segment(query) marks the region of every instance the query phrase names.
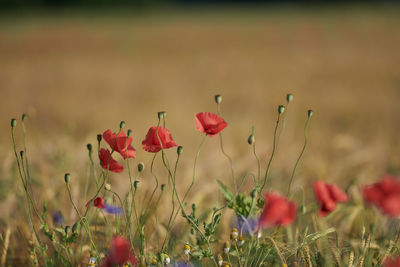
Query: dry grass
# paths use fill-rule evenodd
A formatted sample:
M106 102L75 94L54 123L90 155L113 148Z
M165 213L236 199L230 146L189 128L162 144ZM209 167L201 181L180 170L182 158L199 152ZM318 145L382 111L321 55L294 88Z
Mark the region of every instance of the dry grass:
M26 111L31 117L28 123L28 151L36 181L37 194L50 201L49 208L63 210L65 214L73 216L73 211L67 201L63 186L63 173L71 172L73 178L83 182L87 163L85 143L95 143L95 135L109 128L117 129L120 120L125 120L134 133L134 145L138 150L138 161L144 161L148 167L150 157L139 148L148 128L156 124L156 111L164 110L168 111L168 126L177 142L185 148L181 179L189 185L194 154L202 135L194 130L193 114L200 111L216 111L212 98L215 93L223 94L222 116L231 124L224 132L226 150L234 159L235 170L238 175L256 167L246 141L252 125L256 126L257 148L264 163L270 152L277 105L283 103L286 92L294 93L295 100L291 106L277 157L273 164L273 175L276 188L283 190L302 143L302 129L307 109L311 107L315 112L310 129L310 143L298 172L296 184L304 184L315 179L324 179L346 185L352 177L363 181L374 180L390 167L399 168L400 146L398 135L400 124L400 45L399 18L394 10L364 8L348 11L267 10L254 12L222 12L177 14L145 17L124 16L47 16L0 20L0 87L1 93L0 118L4 127L0 127L1 219L7 224L20 217L14 210L18 194L8 194L21 186L16 178L8 124L10 119ZM216 192L215 178L229 179L229 165L219 150L217 140L208 140L200 155L197 179L192 201L200 202ZM127 183L126 175L114 175L114 187L122 192ZM73 193L80 205L84 205L82 190L76 186Z

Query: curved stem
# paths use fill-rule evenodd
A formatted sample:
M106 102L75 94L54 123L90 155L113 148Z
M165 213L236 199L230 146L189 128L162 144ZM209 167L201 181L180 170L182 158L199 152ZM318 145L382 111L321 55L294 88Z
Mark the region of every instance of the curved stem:
M273 147L269 161L267 167L266 172L264 176L264 180L263 184L260 189L260 191L261 193L266 184L269 177L269 173L271 164L276 151L277 132L277 130L279 126L280 119L281 113L278 113L278 117L276 123L276 125L274 131L273 143Z
M308 117L305 124L304 131L304 144L301 151L299 156L297 159L292 172L289 184L288 186L287 195L289 195L290 191L294 176L296 169L301 158L304 152L307 145L308 140L308 136L307 132L308 126L310 120L310 116L308 116Z
M222 133L219 133L220 143L221 152L222 152L224 156L228 159L230 166L231 174L234 186L235 192L237 195L238 191L236 181L234 176L233 163L233 162L230 156L225 152L223 144Z

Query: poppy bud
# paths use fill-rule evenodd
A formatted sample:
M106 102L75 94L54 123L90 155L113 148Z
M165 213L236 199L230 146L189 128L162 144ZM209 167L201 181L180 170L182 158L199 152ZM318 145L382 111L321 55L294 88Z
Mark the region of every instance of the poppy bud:
M284 113L285 109L286 108L282 105L279 105L278 108L278 113L280 114Z
M102 139L102 135L100 134L98 134L97 137L97 141L100 143Z
M161 191L164 191L166 186L167 185L163 184L161 186Z
M21 119L23 123L25 119L26 119L27 115L28 114L23 113Z
M222 102L222 96L218 94L216 95L215 96L215 101L218 105L219 104Z
M21 159L22 158L23 158L25 153L22 149L20 152Z
M90 153L92 150L92 144L88 143L90 144L87 144L87 148Z
M251 191L251 196L252 198L256 198L257 196L257 189L255 189Z
M11 119L11 127L15 127L17 124L17 120L15 119Z
M67 185L70 181L70 174L68 173L66 173L64 177L65 183L67 183Z
M71 227L69 226L65 226L65 229L64 230L67 235L68 235L71 229Z
M159 120L167 118L166 117L166 112L165 111L162 111L158 112L158 118Z
M123 129L125 126L125 121L121 121L120 124L120 129Z
M228 241L227 240L224 244L224 253L229 253L230 249L230 242Z
M134 188L137 189L138 189L139 185L139 181L134 181Z
M178 146L177 150L177 154L180 155L181 155L182 151L183 151L183 147L182 146Z
M139 172L142 172L144 169L144 163L143 162L139 162L137 166Z
M255 138L254 134L251 134L248 138L248 144L253 145L251 144L255 143Z
M308 109L307 114L309 118L313 115L313 111L311 110L309 110Z
M36 265L38 264L38 261L36 257L33 259L33 264Z
M105 190L110 191L111 191L111 185L108 183L106 183L104 187Z
M132 133L132 130L130 129L128 129L127 134L128 137L130 137Z
M79 222L77 222L73 224L72 229L72 233L74 233L78 230L79 224Z
M286 95L286 97L287 103L291 103L289 102L293 101L293 95L289 93L289 94Z

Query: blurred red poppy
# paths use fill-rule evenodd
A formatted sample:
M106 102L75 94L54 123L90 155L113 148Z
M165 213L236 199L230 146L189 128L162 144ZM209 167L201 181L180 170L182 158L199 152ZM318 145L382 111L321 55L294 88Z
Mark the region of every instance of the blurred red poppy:
M265 193L264 196L265 203L264 205L264 209L259 219L258 224L259 227L263 228L275 226L286 226L292 224L296 217L297 213L297 209L295 203L288 200L284 197L277 193L271 192L273 193Z
M110 171L118 173L123 171L123 166L117 163L111 156L111 154L109 150L107 149L102 148L101 150L100 148L99 156L101 164L104 169L107 169L107 166Z
M121 266L126 263L130 263L132 266L136 266L138 262L133 252L130 247L130 243L128 240L121 236L115 236L112 241L112 244L107 256L105 258L100 266L103 267Z
M103 137L105 141L109 144L111 148L121 154L125 160L126 159L128 155L129 158L135 158L136 156L136 151L131 145L132 141L132 137L127 137L123 131L119 132L118 137L116 133L113 133L108 129L103 133Z
M163 127L159 126L157 132L157 127L152 127L149 129L147 134L145 138L142 142L142 146L145 151L155 153L160 151L161 150L161 146L159 140L161 140L162 148L166 149L177 146L177 145L173 139L171 134L168 129L167 129ZM158 136L157 138L157 134L158 132Z
M384 267L400 267L400 257L397 257L393 259L390 258L386 259L384 263Z
M93 205L98 208L102 209L106 208L105 207L104 199L101 197L96 197L93 201Z
M314 191L316 198L320 205L320 209L318 215L323 217L328 215L328 214L336 209L336 203L344 202L348 202L348 197L346 193L340 188L333 184L328 184L322 181L317 181L313 183Z
M370 203L380 208L382 212L392 217L398 217L400 214L400 181L391 175L385 175L380 182L370 185L364 186L362 190L363 196L366 202Z
M197 130L202 132L205 133L211 137L215 136L224 129L228 125L227 122L216 114L208 112L200 112L202 113L197 113L195 116L195 126Z

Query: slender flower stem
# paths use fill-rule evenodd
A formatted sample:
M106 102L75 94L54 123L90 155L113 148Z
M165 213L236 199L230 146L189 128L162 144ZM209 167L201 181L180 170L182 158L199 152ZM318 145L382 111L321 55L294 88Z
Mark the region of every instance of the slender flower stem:
M261 193L268 180L269 176L270 167L274 156L276 151L277 132L277 128L278 130L281 114L282 113L278 113L278 117L276 123L276 125L274 131L273 144L273 148L271 154L266 170L264 177L263 185L261 186L260 191Z
M238 190L234 174L233 163L232 158L226 153L224 149L223 142L222 133L219 133L220 143L220 147L221 151L226 158L228 159L230 166L231 174L234 186L235 192L237 195L238 191Z
M307 145L308 139L308 135L307 131L310 119L310 116L308 116L305 124L304 131L304 144L298 158L297 159L293 169L288 187L287 193L287 197L289 195L291 187L295 173L296 169L301 158L304 152Z

